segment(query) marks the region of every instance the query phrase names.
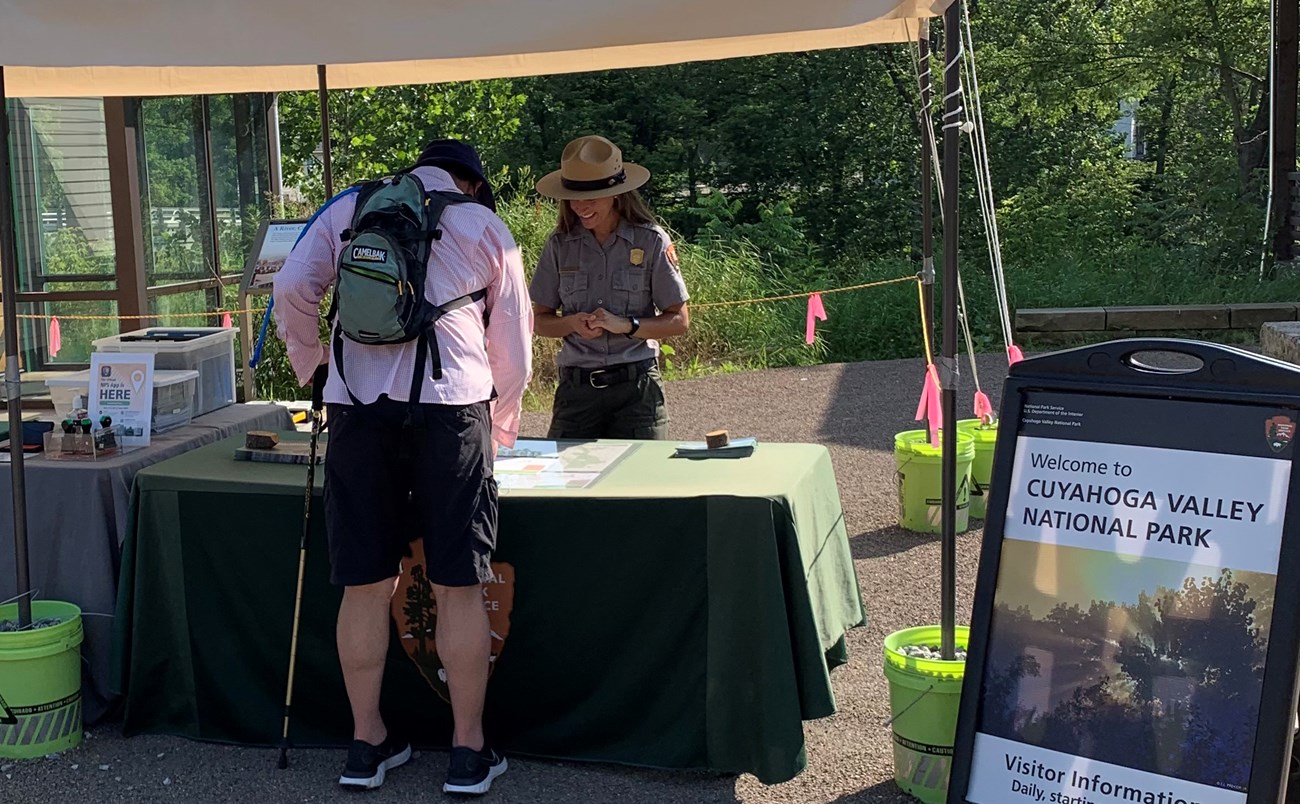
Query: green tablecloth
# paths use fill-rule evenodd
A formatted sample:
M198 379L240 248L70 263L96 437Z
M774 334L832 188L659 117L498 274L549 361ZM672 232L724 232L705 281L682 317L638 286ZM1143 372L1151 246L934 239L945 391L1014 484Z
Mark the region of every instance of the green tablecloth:
M673 443L642 442L590 489L503 493L497 561L513 566L513 599L508 636L491 676L485 720L491 739L505 751L547 757L751 773L768 784L792 778L806 766L801 720L828 716L836 710L827 668L845 660L843 635L865 619L828 451L816 445L762 444L748 459L672 459ZM139 472L134 489L133 526L123 557L116 635L118 688L125 696L125 733L160 733L252 745L273 745L280 738L306 467L234 461L238 437L200 449ZM318 487L304 598L291 740L297 745L346 745L352 726L334 645L334 618L341 591L330 586ZM387 666L383 705L389 724L429 748L447 745L451 713L394 638Z

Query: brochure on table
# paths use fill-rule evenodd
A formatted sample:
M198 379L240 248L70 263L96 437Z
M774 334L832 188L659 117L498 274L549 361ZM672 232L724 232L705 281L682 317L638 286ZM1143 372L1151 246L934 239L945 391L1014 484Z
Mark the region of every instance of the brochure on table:
M89 415L97 428L103 416L110 417L113 424L122 426L121 442L123 446L149 446L152 426L154 353L126 353L94 352L91 356Z
M513 448L499 447L494 466L494 474L500 492L505 493L515 490L540 490L583 489L592 486L637 447L636 443L595 441L564 441L519 439Z

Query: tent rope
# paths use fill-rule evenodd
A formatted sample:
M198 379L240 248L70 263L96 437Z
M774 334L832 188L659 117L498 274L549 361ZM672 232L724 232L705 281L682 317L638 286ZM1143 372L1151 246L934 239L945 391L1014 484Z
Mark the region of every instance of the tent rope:
M977 395L983 393L976 363L967 305L963 285L959 276L958 285L958 320L963 332L973 379ZM942 173L932 119L932 103L922 103L919 124L925 127L930 147L930 157L936 177L941 177ZM921 65L919 45L914 52L914 70L917 80L918 98L923 98L922 79L931 72L928 64ZM943 185L941 180L934 183L940 202L939 206L941 223L943 219ZM924 326L924 309L922 309L923 321Z
M1269 116L1268 137L1269 166L1268 173L1268 190L1264 220L1259 271L1259 280L1263 281L1265 274L1265 264L1269 249L1268 244L1274 197L1275 165L1274 139L1275 135L1275 92L1269 91L1270 112ZM1276 62L1276 32L1275 28L1276 0L1270 0L1269 9L1270 24L1269 47L1269 73L1270 81L1275 76Z
M966 46L961 51L967 54L966 62L971 78L974 104L973 127L970 133L973 149L977 141L980 156L976 164L977 179L982 177L985 188L980 192L982 200L987 199L986 227L992 244L990 255L993 262L994 278L1006 348L1010 351L1014 344L999 231L997 225L995 200L993 196L991 172L989 168L988 149L976 64L976 57L968 6L963 4L963 30Z

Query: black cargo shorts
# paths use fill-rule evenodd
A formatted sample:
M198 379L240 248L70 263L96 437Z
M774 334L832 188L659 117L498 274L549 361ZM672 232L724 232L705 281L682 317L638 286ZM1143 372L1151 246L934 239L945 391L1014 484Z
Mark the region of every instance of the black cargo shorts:
M496 485L492 475L491 422L488 402L460 405L419 404L415 408L382 395L373 405L328 404L328 437L324 467L324 498L332 583L342 586L367 585L400 575L401 558L410 554L409 544L419 537L424 540L427 577L434 584L452 587L472 586L491 579L490 556L495 547L498 517Z

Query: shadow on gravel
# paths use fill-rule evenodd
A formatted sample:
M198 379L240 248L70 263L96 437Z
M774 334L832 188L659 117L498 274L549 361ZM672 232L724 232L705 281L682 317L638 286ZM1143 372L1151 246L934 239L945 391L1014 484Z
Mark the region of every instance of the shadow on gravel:
M868 531L850 537L851 554L855 560L872 559L896 554L939 541L939 535L918 533L904 530L897 526L890 526Z
M916 804L917 800L902 792L894 781L886 781L860 791L846 794L830 801L829 804L874 804L878 803L897 804Z
M876 450L892 450L894 433L916 426L906 418L915 408L923 377L923 362L905 360L874 363L845 364L838 378L818 434L820 442ZM917 382L910 381L914 374Z

